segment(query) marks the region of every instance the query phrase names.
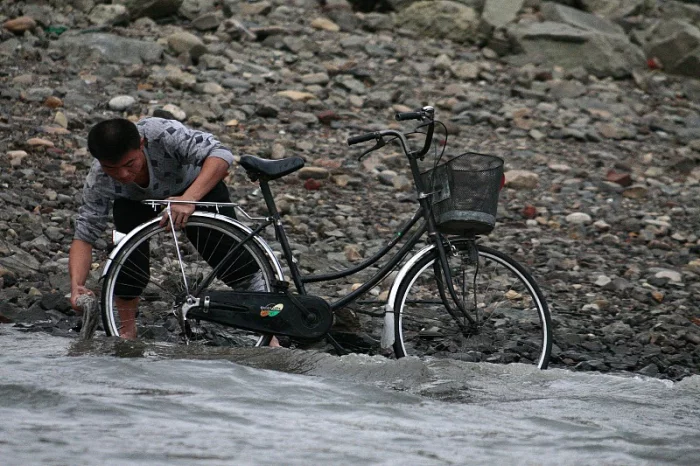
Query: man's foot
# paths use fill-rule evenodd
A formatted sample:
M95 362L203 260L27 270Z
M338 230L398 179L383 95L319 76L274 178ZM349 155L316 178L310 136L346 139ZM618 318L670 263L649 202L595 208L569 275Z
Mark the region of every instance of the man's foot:
M119 329L120 337L126 339L137 339L136 316L139 302L139 298L125 299L116 297L115 300L115 305L117 308L121 324Z

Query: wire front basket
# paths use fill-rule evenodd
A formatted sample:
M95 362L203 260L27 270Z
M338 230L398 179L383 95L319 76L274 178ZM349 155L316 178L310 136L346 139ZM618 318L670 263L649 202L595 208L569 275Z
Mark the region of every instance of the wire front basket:
M455 157L421 174L424 187L432 196L433 214L439 231L444 234L467 235L478 235L490 233L495 226L498 201L503 175L503 161L500 157L470 152Z

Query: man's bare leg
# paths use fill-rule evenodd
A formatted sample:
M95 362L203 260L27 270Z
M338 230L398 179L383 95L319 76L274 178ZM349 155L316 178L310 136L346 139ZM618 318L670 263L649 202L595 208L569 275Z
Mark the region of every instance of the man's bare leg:
M119 329L120 337L126 339L136 339L137 335L136 324L135 320L140 298L124 299L115 297L115 305L117 308L121 324Z

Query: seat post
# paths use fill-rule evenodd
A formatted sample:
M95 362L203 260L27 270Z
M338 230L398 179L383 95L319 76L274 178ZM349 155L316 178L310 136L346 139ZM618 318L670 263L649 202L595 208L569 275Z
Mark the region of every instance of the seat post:
M293 256L291 248L272 194L269 185L269 181L264 178L260 178L259 182L261 189L269 214L272 218L277 240L280 242L285 259L289 266L292 278L299 294L306 294L306 292L296 260Z
M268 180L262 176L259 180L259 183L261 190L269 215L275 219L276 222L279 218L279 214L277 210L273 195L272 195Z

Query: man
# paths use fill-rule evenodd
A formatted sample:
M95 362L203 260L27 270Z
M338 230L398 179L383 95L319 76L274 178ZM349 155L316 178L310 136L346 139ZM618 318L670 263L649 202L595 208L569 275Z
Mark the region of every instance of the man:
M75 221L75 232L69 255L69 270L71 281L71 304L78 312L77 300L80 295L92 293L85 286L92 261L92 247L106 228L110 205L113 204L113 218L116 231L127 233L140 224L161 214L139 201L147 199L168 199L184 201L230 202L228 190L223 181L233 160L233 154L210 134L191 129L176 121L157 118L146 118L135 124L129 120L117 118L103 121L92 127L88 135L88 150L95 159L86 179L83 190L83 201ZM137 338L135 321L140 295L148 280L125 277L117 280L116 302L122 325L120 336L126 338ZM184 228L196 205L176 203L169 206L175 228ZM143 257L145 264L138 264L148 270L148 245L144 244L143 254L133 256ZM219 212L234 217L233 208L220 208ZM170 220L164 212L160 224L164 225Z

